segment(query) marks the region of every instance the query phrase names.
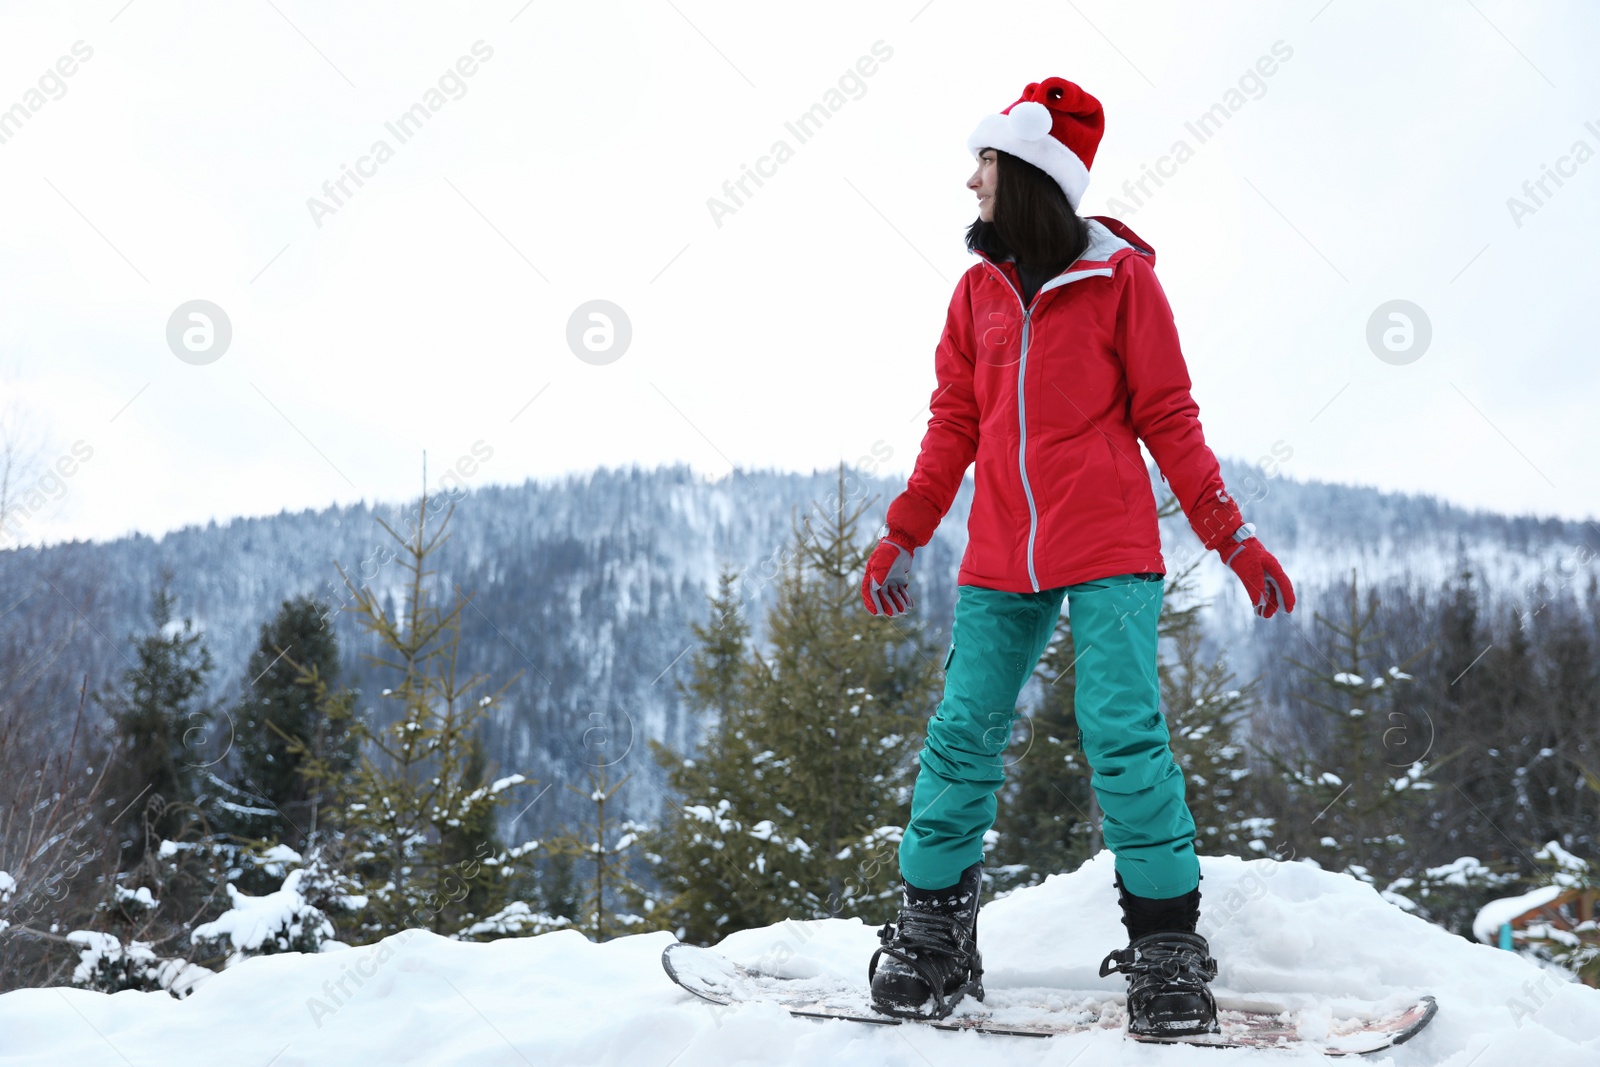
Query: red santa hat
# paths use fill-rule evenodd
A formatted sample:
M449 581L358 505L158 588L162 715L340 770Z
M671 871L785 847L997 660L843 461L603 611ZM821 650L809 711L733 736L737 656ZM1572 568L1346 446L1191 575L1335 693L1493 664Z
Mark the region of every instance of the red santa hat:
M995 148L1025 160L1049 174L1060 185L1073 209L1077 211L1089 179L1089 169L1103 133L1104 115L1099 101L1075 84L1061 77L1054 77L1027 85L1018 101L998 113L982 118L966 142L975 159L984 148Z

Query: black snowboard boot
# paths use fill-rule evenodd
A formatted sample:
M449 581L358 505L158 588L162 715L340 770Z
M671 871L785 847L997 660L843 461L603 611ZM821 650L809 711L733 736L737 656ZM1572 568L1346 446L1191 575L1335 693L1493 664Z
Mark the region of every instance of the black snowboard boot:
M922 890L902 880L902 905L895 923L886 924L879 932L881 944L868 964L873 1008L881 1013L906 1018L941 1019L949 1015L964 994L971 992L976 1000L983 1001L982 964L975 940L981 885L981 861L967 868L956 885L940 890Z
M1205 938L1195 932L1198 919L1199 888L1175 898L1141 898L1128 892L1118 873L1115 879L1131 943L1125 949L1112 951L1101 963L1100 976L1121 972L1128 975L1127 1011L1129 1032L1149 1036L1174 1036L1219 1033L1214 997L1206 983L1216 977L1217 967Z

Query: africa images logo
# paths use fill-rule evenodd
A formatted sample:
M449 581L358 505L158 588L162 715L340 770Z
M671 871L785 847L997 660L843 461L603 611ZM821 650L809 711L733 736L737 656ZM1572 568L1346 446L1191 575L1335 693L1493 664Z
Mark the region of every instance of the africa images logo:
M792 121L785 121L784 127L800 145L806 144L849 100L859 100L866 94L868 87L865 80L877 72L881 63L886 63L893 55L893 49L880 38L870 48L871 56L863 55L837 79L836 86L827 89L820 100ZM712 220L718 228L722 227L724 218L737 212L754 193L746 184L752 181L758 189L764 185L763 178L773 178L777 173L777 167L795 157L795 148L780 137L772 143L768 153L756 158L754 170L747 164L741 164L742 172L738 178L726 180L721 189L727 201L714 196L707 198L706 204Z

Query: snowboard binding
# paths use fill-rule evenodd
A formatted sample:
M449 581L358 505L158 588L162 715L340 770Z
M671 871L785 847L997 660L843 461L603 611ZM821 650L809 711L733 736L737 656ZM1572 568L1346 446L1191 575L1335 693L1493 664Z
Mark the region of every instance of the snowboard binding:
M1119 870L1114 879L1130 941L1126 949L1113 951L1102 961L1099 974L1103 977L1120 972L1128 975L1127 1012L1129 1034L1156 1038L1220 1033L1214 996L1206 984L1217 976L1217 964L1204 937L1196 933L1201 895L1198 888L1180 896L1168 898L1148 898L1130 893Z
M978 900L981 887L981 863L967 868L958 884L945 890L925 891L902 881L903 902L896 921L879 929L880 946L874 953L867 968L874 1011L901 1018L935 1020L947 1018L964 996L971 994L978 1001L984 1000L982 959L976 944Z
M1170 1037L1220 1033L1214 996L1206 984L1217 976L1217 964L1204 937L1194 932L1153 932L1135 940L1125 949L1112 951L1101 963L1099 973L1102 978L1114 973L1128 974L1127 1012L1129 1033L1153 1037Z

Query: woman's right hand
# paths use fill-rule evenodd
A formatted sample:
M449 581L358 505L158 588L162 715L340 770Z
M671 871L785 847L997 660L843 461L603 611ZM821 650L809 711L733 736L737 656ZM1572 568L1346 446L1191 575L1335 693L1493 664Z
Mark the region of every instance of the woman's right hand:
M862 587L862 599L871 614L891 617L905 613L913 604L909 591L910 573L914 550L885 536L879 543L867 561Z

